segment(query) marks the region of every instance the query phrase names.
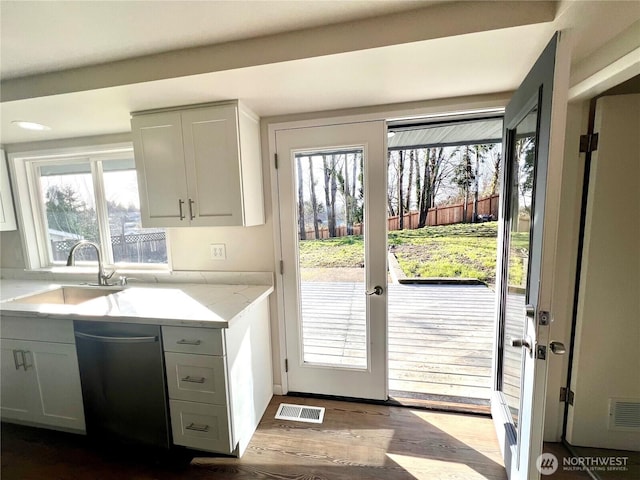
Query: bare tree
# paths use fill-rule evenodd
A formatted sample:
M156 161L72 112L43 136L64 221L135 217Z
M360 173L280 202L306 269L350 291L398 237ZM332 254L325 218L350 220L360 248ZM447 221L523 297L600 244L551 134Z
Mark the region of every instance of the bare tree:
M298 212L299 234L299 240L306 240L306 234L304 200L304 196L303 187L304 189L303 179L301 157L297 155L297 168L298 190Z
M314 231L316 240L320 238L319 226L318 221L318 204L315 189L316 183L314 179L313 162L311 157L309 157L309 165L310 187L310 192L312 211Z
M405 209L409 214L409 228L412 228L411 221L411 196L412 188L414 181L414 166L416 154L416 150L410 150L409 153L409 171L407 187L406 192Z
M397 168L397 163L395 157L394 152L388 151L388 171L387 194L387 198L388 212L389 216L393 216L397 215L396 205L397 183L397 177L398 173Z
M322 155L323 163L325 202L327 213L327 222L329 233L329 237L336 237L336 222L335 203L337 188L335 177L335 171L336 163L335 156L331 155L329 160L326 155Z
M489 189L489 194L494 195L497 193L500 179L500 172L502 156L500 151L497 151L494 149L491 150L492 164L492 174L491 181Z
M402 230L404 229L404 217L403 198L403 194L404 160L404 151L400 150L398 152L398 188L397 193L398 203L399 229Z

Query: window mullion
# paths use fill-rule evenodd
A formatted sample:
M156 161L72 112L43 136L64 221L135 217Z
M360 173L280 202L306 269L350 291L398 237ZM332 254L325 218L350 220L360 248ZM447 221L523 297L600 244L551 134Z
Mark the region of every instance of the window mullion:
M104 186L104 180L102 164L102 160L91 160L91 169L94 188L95 200L101 250L101 253L104 260L103 263L107 265L114 265L114 260L111 242L111 237L108 212L107 209L107 203Z

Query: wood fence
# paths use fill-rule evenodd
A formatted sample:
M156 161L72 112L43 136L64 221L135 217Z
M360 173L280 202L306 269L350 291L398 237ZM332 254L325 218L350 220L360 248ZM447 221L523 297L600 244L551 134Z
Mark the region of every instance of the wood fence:
M463 203L433 208L429 209L427 217L427 225L431 226L463 223ZM478 200L478 216L484 216L484 220L497 220L498 216L499 199L499 195L495 194ZM414 211L404 214L404 229L417 229L419 224L419 212ZM399 220L399 216L388 216L388 231L400 230ZM324 226L319 228L319 239L325 239L330 238L328 227ZM468 223L472 221L473 213L473 201L468 203L466 219ZM347 236L347 228L345 225L336 227L336 237ZM353 224L353 235L361 235L363 230L362 224ZM314 229L306 229L306 239L311 240L316 238Z
M464 203L432 208L428 210L427 225L431 226L444 225L463 223L463 219L464 211L463 207ZM496 220L498 217L499 195L495 194L478 200L478 215L483 216L487 219ZM419 212L409 212L404 215L404 229L413 229L418 228L419 220ZM400 230L399 220L399 216L393 216L388 218L388 231ZM467 209L466 222L468 223L473 220L473 201L469 201Z
M113 255L116 262L135 263L166 263L167 259L166 236L166 232L148 232L148 233L111 236L111 240ZM71 247L79 241L75 239L73 240L51 241L54 262L55 261L66 261ZM83 261L96 261L95 250L83 248L78 251L76 258Z

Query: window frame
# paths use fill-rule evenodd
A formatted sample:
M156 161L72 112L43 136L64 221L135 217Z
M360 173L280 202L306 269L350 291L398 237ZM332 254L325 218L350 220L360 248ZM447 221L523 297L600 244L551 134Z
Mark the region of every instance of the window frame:
M165 240L167 247L167 264L157 264L114 262L111 240L107 235L110 231L104 183L104 173L101 162L134 158L133 145L129 143L90 147L78 147L9 154L9 164L14 182L15 200L27 270L53 269L65 265L60 262L54 262L47 227L46 212L41 198L40 169L43 165L54 165L80 163L88 164L91 172L97 218L100 253L105 267L120 270L138 270L171 271L171 264L168 229ZM79 266L95 267L96 262L77 262Z

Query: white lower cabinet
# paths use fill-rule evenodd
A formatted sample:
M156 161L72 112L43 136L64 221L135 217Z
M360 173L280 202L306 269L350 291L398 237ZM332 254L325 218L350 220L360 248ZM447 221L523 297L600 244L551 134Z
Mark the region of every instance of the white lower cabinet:
M172 430L174 444L200 450L242 456L273 394L270 341L268 303L263 301L231 324L227 329L163 326L163 337Z
M228 454L234 453L235 445L231 429L230 414L228 406L228 388L226 366L226 356L222 354L224 350L224 330L213 330L185 327L163 327L163 334L171 421L174 444L202 450Z
M0 410L3 421L16 421L41 426L85 431L85 424L80 379L75 344L56 343L40 341L2 338L0 341L1 359L0 375L2 384Z
M174 444L202 450L226 453L232 453L235 445L232 445L228 410L226 405L216 405L174 400L170 400L171 420Z

